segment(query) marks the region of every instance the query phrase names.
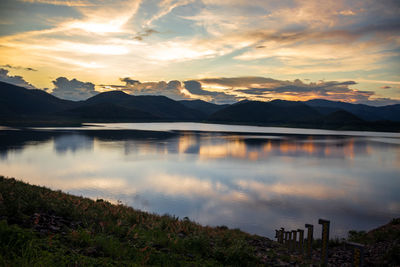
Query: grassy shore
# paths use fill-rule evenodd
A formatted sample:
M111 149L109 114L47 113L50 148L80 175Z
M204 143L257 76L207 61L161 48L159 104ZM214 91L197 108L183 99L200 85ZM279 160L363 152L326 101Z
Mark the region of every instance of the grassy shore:
M196 265L209 266L221 265L254 266L265 264L265 259L258 254L255 244L264 243L267 248L272 241L261 237L250 235L239 230L231 230L224 227L205 227L185 219L181 219L168 215L161 216L144 212L122 205L115 205L103 200L94 201L87 198L74 196L42 187L30 185L16 180L0 177L0 265L20 266L89 265L101 265L136 266L149 265L180 266ZM272 250L269 256L274 257Z
M319 260L318 249L311 260L305 260L301 254L290 253L281 245L267 238L249 234L236 229L229 229L225 226L217 227L202 226L186 218L181 219L168 215L161 216L140 211L121 204L115 205L103 200L94 201L86 198L71 195L0 176L0 266L157 266L282 266L290 263L301 265L318 264ZM351 240L366 243L371 263L385 263L395 266L399 260L398 255L400 235L400 220L398 219L385 226L369 232L351 232ZM347 256L347 262L351 261L349 252L342 249L343 241L331 241L333 266Z

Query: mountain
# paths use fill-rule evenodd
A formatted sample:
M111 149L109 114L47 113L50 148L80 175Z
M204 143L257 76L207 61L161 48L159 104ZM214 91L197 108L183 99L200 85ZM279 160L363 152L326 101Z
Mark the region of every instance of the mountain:
M351 113L347 111L343 110L339 110L324 116L320 119L320 126L332 128L331 127L341 128L342 127L350 127L348 126L355 127L362 127L366 126L367 123L363 120Z
M130 120L134 121L141 120L181 120L198 121L206 118L207 115L199 111L187 107L183 104L163 96L135 96L129 95L121 91L114 91L101 93L84 101L71 101L58 98L42 90L32 90L6 83L0 81L0 117L9 120L13 118L31 118L33 117L41 119L50 118L69 118L87 120Z
M164 96L133 96L120 91L113 91L101 93L84 101L72 101L60 99L42 90L32 90L2 82L0 82L0 121L4 124L10 124L30 125L37 123L45 125L50 122L55 124L88 122L93 121L105 121L109 122L126 121L204 121L249 124L260 124L274 126L308 127L336 129L351 129L396 131L400 130L400 105L393 105L378 107L317 99L303 102L276 100L268 102L252 101L243 101L230 105L217 105L199 100L189 101L175 101Z
M84 119L99 120L119 120L117 119L126 120L158 120L161 118L156 116L149 113L145 112L132 108L128 108L120 106L116 104L110 103L98 103L94 104L88 104L71 109L56 113L60 116Z
M200 100L181 100L179 102L187 107L200 112L208 116L220 110L229 106L228 104L220 105Z
M393 104L395 105L390 105L384 106L379 108L378 112L385 120L394 121L400 122L400 104Z
M32 90L10 84L2 82L0 82L0 116L31 116L49 114L71 108L75 107L79 104L73 101L63 100L49 94L42 90Z
M296 102L279 100L275 100L270 102L250 101L243 101L236 103L216 112L209 116L209 120L212 121L246 123L262 123L271 124L276 123L280 124L306 122L314 122L321 118L321 114L311 107L301 102Z
M184 105L165 96L135 96L129 95L121 91L113 91L101 93L86 100L82 105L105 104L103 103L116 104L122 107L129 108L133 108L160 118L167 120L200 120L205 118L204 114L196 110L189 108Z
M392 105L385 106L381 107L370 106L362 104L354 104L342 102L325 100L323 99L316 99L303 102L314 108L323 114L327 114L328 109L330 112L341 110L344 110L353 114L364 120L369 121L380 121L385 120L396 121L400 122L400 104Z

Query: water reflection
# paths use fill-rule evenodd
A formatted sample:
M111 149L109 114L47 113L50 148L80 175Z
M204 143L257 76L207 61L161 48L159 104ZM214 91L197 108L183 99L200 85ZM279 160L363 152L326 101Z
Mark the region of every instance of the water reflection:
M57 136L59 137L54 138L54 148L57 154L65 154L69 151L73 153L75 153L79 150L92 150L93 148L93 137L89 137L84 135L73 133L72 134Z
M181 217L187 216L203 224L218 225L222 224L273 237L273 230L277 227L302 227L305 222L316 222L319 217L329 218L332 222L333 236L344 236L349 229L368 229L385 223L400 213L399 179L400 169L400 143L397 138L340 136L260 134L241 134L194 132L150 132L115 130L111 131L67 131L31 132L3 130L1 134L0 150L3 155L0 159L0 174L19 178L34 184L38 184L93 198L104 198L114 201L120 200L132 206L153 212L174 214Z

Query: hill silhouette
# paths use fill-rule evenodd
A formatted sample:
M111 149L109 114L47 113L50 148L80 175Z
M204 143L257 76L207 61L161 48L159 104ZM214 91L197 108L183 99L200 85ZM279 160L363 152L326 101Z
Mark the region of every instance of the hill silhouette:
M255 123L286 123L315 122L322 116L319 112L305 104L300 102L295 102L279 100L275 100L270 102L250 101L243 101L232 105L214 113L209 118L209 120L222 122Z
M84 119L101 120L115 120L119 119L134 120L158 120L161 118L156 116L149 113L145 112L132 108L128 108L111 103L96 103L94 104L88 104L71 109L60 112L56 114L65 117L71 117Z
M304 102L308 105L314 108L320 112L326 114L327 110L330 113L340 110L344 110L353 114L364 120L369 121L381 121L383 120L396 121L400 122L400 104L390 105L385 106L381 107L370 106L363 104L354 104L336 101L332 101L321 99L315 99Z
M32 90L2 82L0 82L0 124L12 124L18 121L28 125L35 121L45 122L50 120L58 122L69 121L76 123L88 122L149 121L186 121L197 122L202 121L224 123L254 124L272 126L307 127L337 129L351 129L396 131L400 129L400 105L391 105L380 107L375 107L359 104L354 104L317 99L304 102L277 100L268 102L252 101L245 100L231 105L219 105L199 100L190 100L176 101L164 96L133 96L120 91L103 92L84 101L73 101L60 99L42 90Z
M209 116L214 113L220 110L229 106L229 104L220 105L212 103L207 102L202 100L180 100L182 101L178 101L187 107L198 111L202 113L206 116Z
M72 101L60 99L42 90L35 90L29 89L2 82L0 82L0 116L23 116L44 115L48 115L60 111L76 107L80 103Z
M101 93L88 99L84 103L84 105L101 104L107 103L112 104L117 104L122 107L129 108L133 108L140 111L151 114L156 117L168 120L196 120L205 119L205 116L199 111L191 109L180 103L164 96L135 96L129 95L121 91L113 91Z

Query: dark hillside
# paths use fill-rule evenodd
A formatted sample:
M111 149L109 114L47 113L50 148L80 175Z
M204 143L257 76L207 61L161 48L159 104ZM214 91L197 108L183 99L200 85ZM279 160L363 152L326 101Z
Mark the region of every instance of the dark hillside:
M213 121L236 122L265 123L286 123L309 122L314 122L320 118L320 113L312 108L300 102L294 102L278 100L269 102L249 101L244 101L234 104L215 113L210 116L209 120Z
M63 100L56 97L41 90L30 90L25 88L2 82L0 82L0 116L18 116L23 115L28 116L41 114L45 114L47 115L56 112L75 107L79 104L73 101Z

